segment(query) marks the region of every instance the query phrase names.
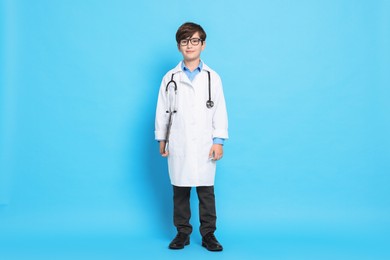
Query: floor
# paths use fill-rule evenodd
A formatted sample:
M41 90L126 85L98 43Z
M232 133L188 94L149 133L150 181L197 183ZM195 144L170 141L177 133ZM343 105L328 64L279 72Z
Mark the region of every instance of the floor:
M182 250L169 250L168 247L171 237L163 237L134 234L93 234L83 235L61 234L19 235L4 237L0 237L0 259L4 260L23 259L69 259L73 260L82 259L181 259L240 259L292 259L296 260L311 259L379 259L390 259L389 239L382 234L363 234L359 235L353 234L317 234L308 232L299 234L267 231L262 233L257 232L247 233L224 233L218 232L217 236L224 248L224 252L210 252L201 246L201 237L195 233L191 236L191 244Z

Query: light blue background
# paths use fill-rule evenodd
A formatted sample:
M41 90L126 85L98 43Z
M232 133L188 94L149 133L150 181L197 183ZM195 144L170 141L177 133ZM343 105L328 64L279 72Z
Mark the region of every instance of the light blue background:
M2 0L0 7L0 113L0 259L123 259L161 257L182 257L230 259L385 259L390 256L388 248L390 231L390 90L390 1L337 0L331 1L221 1L188 0L150 1L101 0L97 1L43 1ZM154 116L157 93L162 76L181 60L174 38L177 29L185 20L200 23L209 35L202 59L222 76L228 108L230 140L226 142L224 159L218 163L216 186L218 221L217 236L226 249L220 254L211 254L201 247L198 226L196 193L192 198L194 231L191 245L182 251L171 251L166 248L173 235L171 190L165 159L160 158L154 136Z

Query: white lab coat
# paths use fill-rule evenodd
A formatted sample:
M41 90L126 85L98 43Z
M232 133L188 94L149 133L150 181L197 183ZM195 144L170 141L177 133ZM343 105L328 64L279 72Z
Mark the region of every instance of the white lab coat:
M176 106L177 110L173 117L169 140L168 170L172 185L179 186L193 187L200 186L210 186L214 185L215 174L216 170L216 162L209 159L209 154L213 141L214 137L228 139L228 120L225 102L221 80L218 74L203 63L202 71L198 74L192 82L188 78L182 70L180 62L175 68L171 70L163 77L158 97L155 122L155 140L165 140L166 136L169 114L167 113L169 96L175 95L172 87L167 97L166 88L167 84L170 80L173 72L174 74L174 79L177 84ZM211 77L211 99L214 103L214 107L210 109L206 107L206 102L209 98L208 85L208 75L207 71L210 71Z

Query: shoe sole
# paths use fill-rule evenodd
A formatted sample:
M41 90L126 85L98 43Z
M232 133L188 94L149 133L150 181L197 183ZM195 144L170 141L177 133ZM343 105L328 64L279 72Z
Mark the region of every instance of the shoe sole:
M203 248L204 247L208 250L214 252L218 252L223 251L223 248L219 249L209 249L211 248L207 247L207 244L203 242L202 243Z

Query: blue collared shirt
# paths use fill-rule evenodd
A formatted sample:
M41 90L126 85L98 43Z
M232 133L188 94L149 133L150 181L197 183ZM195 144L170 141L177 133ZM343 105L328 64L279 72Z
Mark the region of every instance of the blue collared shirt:
M203 67L203 63L201 60L200 62L197 68L196 68L192 71L189 70L185 65L184 60L181 65L181 67L184 73L186 74L190 81L194 81L193 80L201 71Z
M203 66L203 62L201 60L200 62L197 68L196 68L192 71L189 70L185 65L184 60L181 65L181 67L184 73L186 74L190 81L194 81L193 80L202 70ZM224 139L220 138L213 138L213 143L215 144L219 144L223 145L224 143Z

